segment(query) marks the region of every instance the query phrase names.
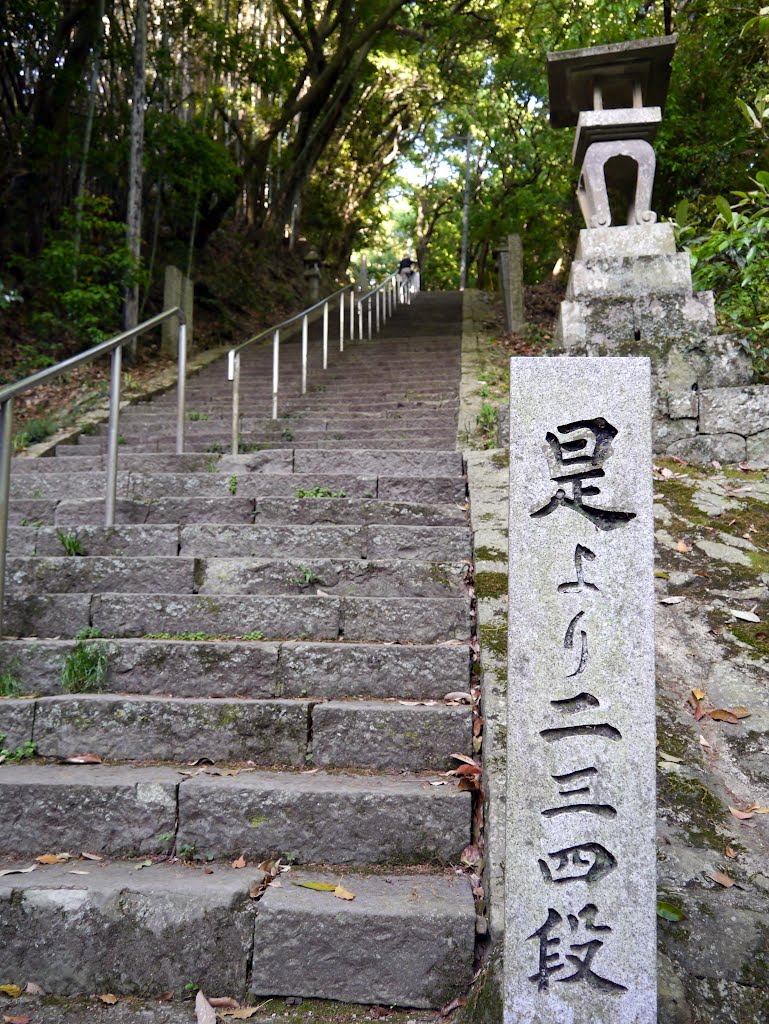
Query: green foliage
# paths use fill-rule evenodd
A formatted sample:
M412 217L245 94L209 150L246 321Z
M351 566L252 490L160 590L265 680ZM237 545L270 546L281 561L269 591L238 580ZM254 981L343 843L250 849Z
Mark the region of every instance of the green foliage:
M318 578L312 569L308 567L300 566L297 575L288 580L291 584L300 588L311 585L318 582Z
M107 645L88 642L101 636L101 631L95 627L86 627L78 632L75 637L76 643L74 648L64 659L61 676L62 689L68 693L87 693L99 691L103 688L108 673L110 654Z
M0 697L16 697L20 695L22 691L22 687L16 673L18 669L18 663L14 658L0 674Z
M61 531L57 531L57 538L62 545L67 556L81 556L85 554L80 537L75 533Z
M37 751L36 744L30 741L26 741L14 750L6 749L3 745L6 737L0 733L0 764L7 762L12 762L17 763L25 759L35 756Z
M191 422L204 421L208 420L208 414L200 412L194 411L188 412L188 418Z
M483 447L488 448L496 447L497 443L497 429L499 410L494 406L489 403L484 401L481 406L480 412L476 417L476 424L479 430Z
M42 417L28 421L22 430L15 434L14 439L14 450L19 451L44 440L56 431L56 425L53 419L49 417Z
M297 488L296 495L297 498L342 498L346 496L344 489L334 492L327 486L317 486L312 488Z
M124 223L110 219L111 203L106 196L87 196L83 204L79 232L79 247L77 241L77 215L75 209L64 210L58 230L49 234L47 243L36 260L19 260L27 278L38 290L34 321L43 337L52 337L63 328L77 334L93 345L118 330L124 289L143 277L126 246L126 228Z
M769 380L769 172L759 170L752 182L753 188L732 193L736 200L732 203L722 196L714 197L712 208L707 203L697 209L683 200L676 210L679 242L690 250L695 286L700 289L711 289L715 294L720 328L742 340L752 358L756 373L761 379ZM706 217L716 214L709 226Z
M0 280L0 312L4 311L10 308L13 303L22 301L22 296L15 289L5 286L1 278Z
M233 475L229 477L228 486L228 490L231 496L235 496L237 492L238 486L238 479L237 475Z

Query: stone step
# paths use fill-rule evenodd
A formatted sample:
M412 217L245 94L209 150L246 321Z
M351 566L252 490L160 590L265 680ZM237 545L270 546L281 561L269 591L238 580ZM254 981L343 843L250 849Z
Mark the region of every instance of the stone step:
M109 761L193 761L200 758L302 768L311 760L317 766L416 772L452 768L451 753L470 751L472 711L467 705L406 704L395 701L331 701L314 703L306 699L182 698L96 693L0 701L0 731L9 750L33 741L39 757L64 758L87 752Z
M116 501L116 522L140 524L244 523L294 525L327 524L441 526L464 523L467 518L465 510L456 504L434 505L387 501L375 498L304 498L274 496L254 499L237 494L238 484L236 479L230 488L237 493L212 497L163 497L145 501L123 498ZM98 499L63 499L53 506L54 523L58 526L73 526L104 522L104 500ZM14 516L24 515L30 522L41 521L50 502L14 501L10 503ZM231 486L223 480L222 492Z
M255 435L241 435L238 451L253 452L266 449L285 450L292 450L297 441L291 440L275 440ZM205 454L223 454L230 449L230 437L229 433L213 440L186 439L185 444L185 451ZM137 440L120 449L127 454L150 454L172 452L176 443L169 435L166 439L141 442ZM333 452L348 452L351 444L349 437L337 440L328 439L302 442L304 449ZM455 440L454 431L434 436L426 436L422 434L418 437L420 448L426 451L443 451ZM402 437L396 438L367 439L366 449L373 452L390 452L394 446L401 448L411 439Z
M167 633L172 635L194 633L227 637L258 633L265 639L298 638L316 640L334 640L435 643L455 639L466 640L471 629L468 598L382 598L297 595L243 595L103 594L90 597L90 620L107 637L138 637ZM60 603L89 600L88 595L40 595L30 601L29 611L11 597L8 602L8 632L18 635L50 636L72 634L64 625L53 633L54 614L67 615ZM45 602L51 602L50 611L45 612ZM22 629L17 625L22 616Z
M379 1004L439 1008L468 987L473 971L475 910L468 880L457 875L341 875L341 880L357 897L350 902L290 883L311 880L340 881L340 874L292 872L282 877L280 887L271 886L258 904L248 893L262 879L263 871L219 866L209 876L199 867L159 863L137 872L137 862L87 863L88 876L73 875L70 864L53 865L30 874L0 877L0 939L3 945L0 984L31 978L51 995L108 991L121 995L156 996L179 989L186 978L208 992L223 992L242 1000L249 975L255 992L266 995L302 995Z
M59 557L41 556L29 558L9 557L6 568L6 581L9 595L19 596L36 592L61 594L77 592L93 593L108 592L150 593L157 592L159 582L171 592L181 594L193 594L198 588L195 581L196 562L191 558L169 557L144 557L124 558L104 556L80 557L63 556Z
M95 765L85 769L81 766L25 764L10 766L0 774L0 802L3 808L3 831L0 840L0 855L35 856L41 851L68 851L76 857L82 850L109 857L168 855L175 849L207 860L243 856L250 860L275 859L290 853L295 862L349 864L443 864L456 862L469 837L471 795L453 784L434 787L427 775L378 776L320 772L296 773L230 769L235 775L183 774L174 768Z
M229 493L231 476L237 476L237 496L251 498L283 496L295 498L299 490L310 491L321 488L334 492L343 492L346 497L375 497L380 499L434 503L464 503L467 488L463 478L451 477L417 478L386 476L327 475L319 482L317 474L267 473L250 472L241 460L248 457L215 456L217 463L206 473L143 472L135 470L118 473L117 495L137 500L184 496L203 497L225 496ZM85 473L44 472L39 474L27 472L14 475L11 480L12 509L18 517L34 523L36 511L53 516L54 509L52 505L26 506L26 514L19 502L49 502L64 499L83 499L104 495L107 477L100 471Z
M88 645L106 650L106 664L102 690L138 694L186 697L213 696L269 697L442 699L446 693L468 690L470 683L470 650L468 646L390 645L351 643L161 640L121 638L88 641ZM7 672L15 679L20 693L54 695L62 693L62 670L66 659L76 649L74 640L0 640L0 673ZM26 702L17 705L23 714Z
M451 562L469 560L472 555L470 530L465 526L407 527L382 525L362 526L214 524L199 523L180 527L170 524L145 525L122 524L111 527L85 524L70 528L47 526L10 526L8 533L8 552L15 556L45 555L60 556L65 550L65 539L76 538L81 555L105 555L140 556L151 550L158 555L180 554L186 557L218 557L225 553L230 557L281 557L311 558L316 557L390 559L412 559L423 561Z
M468 880L455 874L440 876L342 876L343 885L356 895L353 901L334 899L332 895L282 881L281 888L270 886L258 906L250 990L259 995L294 995L354 1002L431 1007L443 1006L470 987L474 951L474 904ZM291 873L290 882L338 881L340 875L304 871Z

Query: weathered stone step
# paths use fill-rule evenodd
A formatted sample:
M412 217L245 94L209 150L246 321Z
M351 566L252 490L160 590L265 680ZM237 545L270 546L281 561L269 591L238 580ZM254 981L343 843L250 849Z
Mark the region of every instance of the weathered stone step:
M9 557L6 568L7 594L18 596L35 592L63 594L77 592L93 593L106 592L155 593L160 583L170 591L180 594L193 594L198 588L195 583L195 562L192 558L168 557L125 558L102 556L70 557Z
M429 526L441 526L464 523L467 517L464 509L456 504L434 505L387 501L375 498L301 498L280 496L253 498L237 495L238 484L236 479L230 488L237 493L215 497L160 497L145 501L123 498L116 501L116 522L142 524L187 523L257 523L291 525L330 524ZM67 526L102 523L104 516L104 501L100 499L62 499L53 508L55 525ZM22 513L32 521L41 520L49 502L33 501L11 502L11 508L15 515Z
M284 883L280 888L269 887L258 907L250 989L258 995L300 995L347 1001L437 1008L467 990L471 980L474 950L474 904L468 880L462 876L349 876L342 883L356 894L353 901L336 900L329 894ZM331 881L330 873L292 872L291 881Z
M448 646L289 642L121 639L87 641L89 645L105 649L108 655L102 690L139 694L190 697L209 696L341 698L363 697L441 700L446 693L468 690L470 679L470 648L466 645ZM65 660L75 648L74 640L33 639L0 641L0 673L7 672L17 683L20 693L51 695L62 693L62 671ZM28 702L15 702L23 715Z
M241 435L240 450L255 451L266 449L292 450L296 442L292 440L275 440L257 435ZM230 434L222 435L212 440L189 439L185 441L185 450L191 452L221 454L230 448ZM165 440L137 441L126 445L122 450L132 454L148 454L172 452L175 442L169 435ZM302 441L303 447L309 450L336 452L346 452L350 449L351 441L348 437L338 440ZM454 439L454 432L431 436L419 435L419 447L425 451L444 451ZM367 439L366 449L373 452L389 452L396 446L401 449L410 438L388 438Z
M65 538L77 538L79 553L83 555L115 555L127 557L139 557L151 550L155 556L168 556L177 555L179 551L180 531L178 526L169 524L147 526L123 524L115 527L92 525L79 525L75 531L47 526L9 526L8 541L8 552L12 555L38 555L59 556L65 553Z
M222 992L243 999L249 975L254 991L269 995L314 995L349 1001L437 1008L465 990L472 978L475 911L469 884L464 877L437 875L342 876L344 884L356 892L352 902L290 884L289 880L330 879L330 874L295 872L283 877L281 888L271 887L258 904L249 895L249 889L261 880L261 871L220 866L209 876L200 868L161 863L137 872L135 861L85 865L88 876L73 876L70 864L50 866L30 874L0 877L0 941L3 949L0 984L31 978L52 995L109 991L121 995L157 996L178 989L190 977L206 992Z
M0 732L10 750L33 741L40 757L65 758L85 751L111 761L188 761L206 757L216 761L249 761L255 764L303 767L309 759L323 767L406 771L443 770L451 766L450 754L470 751L472 712L467 705L405 704L395 701L333 701L314 703L306 699L188 698L104 694L100 693L3 700L0 704Z
M106 637L140 637L158 633L180 634L201 633L217 636L241 636L258 632L266 639L295 638L318 640L336 640L433 643L454 639L466 639L470 632L469 601L465 598L389 598L258 595L95 594L90 600L90 623L99 628ZM26 615L23 635L51 636L69 632L61 628L52 634L54 609L46 617L38 606L35 618ZM9 602L9 633L22 612L12 598ZM36 598L33 604L56 601L57 597L74 600L82 595L50 595Z
M174 768L95 765L88 768L60 765L26 764L9 766L0 773L0 803L4 809L0 855L35 856L42 850L79 854L82 850L112 857L170 854L173 849L215 858L245 857L258 861L291 854L299 863L389 864L454 863L469 840L470 794L461 792L455 784L433 787L428 777L415 775L381 776L340 773L296 773L235 770L235 776L185 775Z

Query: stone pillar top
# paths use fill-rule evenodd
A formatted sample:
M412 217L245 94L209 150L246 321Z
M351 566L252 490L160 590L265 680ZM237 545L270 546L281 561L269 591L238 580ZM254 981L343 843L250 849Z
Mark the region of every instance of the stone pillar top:
M664 108L671 71L671 63L678 36L673 35L634 40L581 49L549 53L547 57L551 125L556 128L576 126L580 112L649 107Z

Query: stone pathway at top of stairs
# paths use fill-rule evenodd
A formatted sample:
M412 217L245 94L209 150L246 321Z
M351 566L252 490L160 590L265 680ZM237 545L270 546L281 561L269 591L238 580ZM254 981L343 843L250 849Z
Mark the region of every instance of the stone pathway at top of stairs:
M443 773L473 748L470 705L442 700L446 693L470 690L472 613L467 584L471 547L462 456L455 449L461 315L458 296L425 294L395 315L373 342L348 342L341 355L332 341L329 370L320 369L317 333L311 334L310 391L301 396L297 343L283 345L280 420L269 419L269 348L243 353L241 455L228 455L230 394L223 363L212 364L188 382L188 443L185 455L173 455L174 398L170 394L132 406L122 413L117 524L108 530L103 523L104 435L94 433L42 460L14 460L4 640L0 640L0 670L16 681L23 695L0 699L0 734L9 753L34 743L37 757L0 765L4 825L0 846L0 985L31 979L58 996L102 991L155 997L193 982L232 995L297 996L437 1008L467 988L473 972L475 901L458 859L471 834L471 796ZM277 858L294 866L259 897L260 861ZM355 900L292 883L341 880ZM66 681L91 667L98 677L76 693ZM37 864L35 856L67 851L73 859L57 865ZM4 874L2 869L34 865L34 873ZM64 763L86 753L93 764Z

